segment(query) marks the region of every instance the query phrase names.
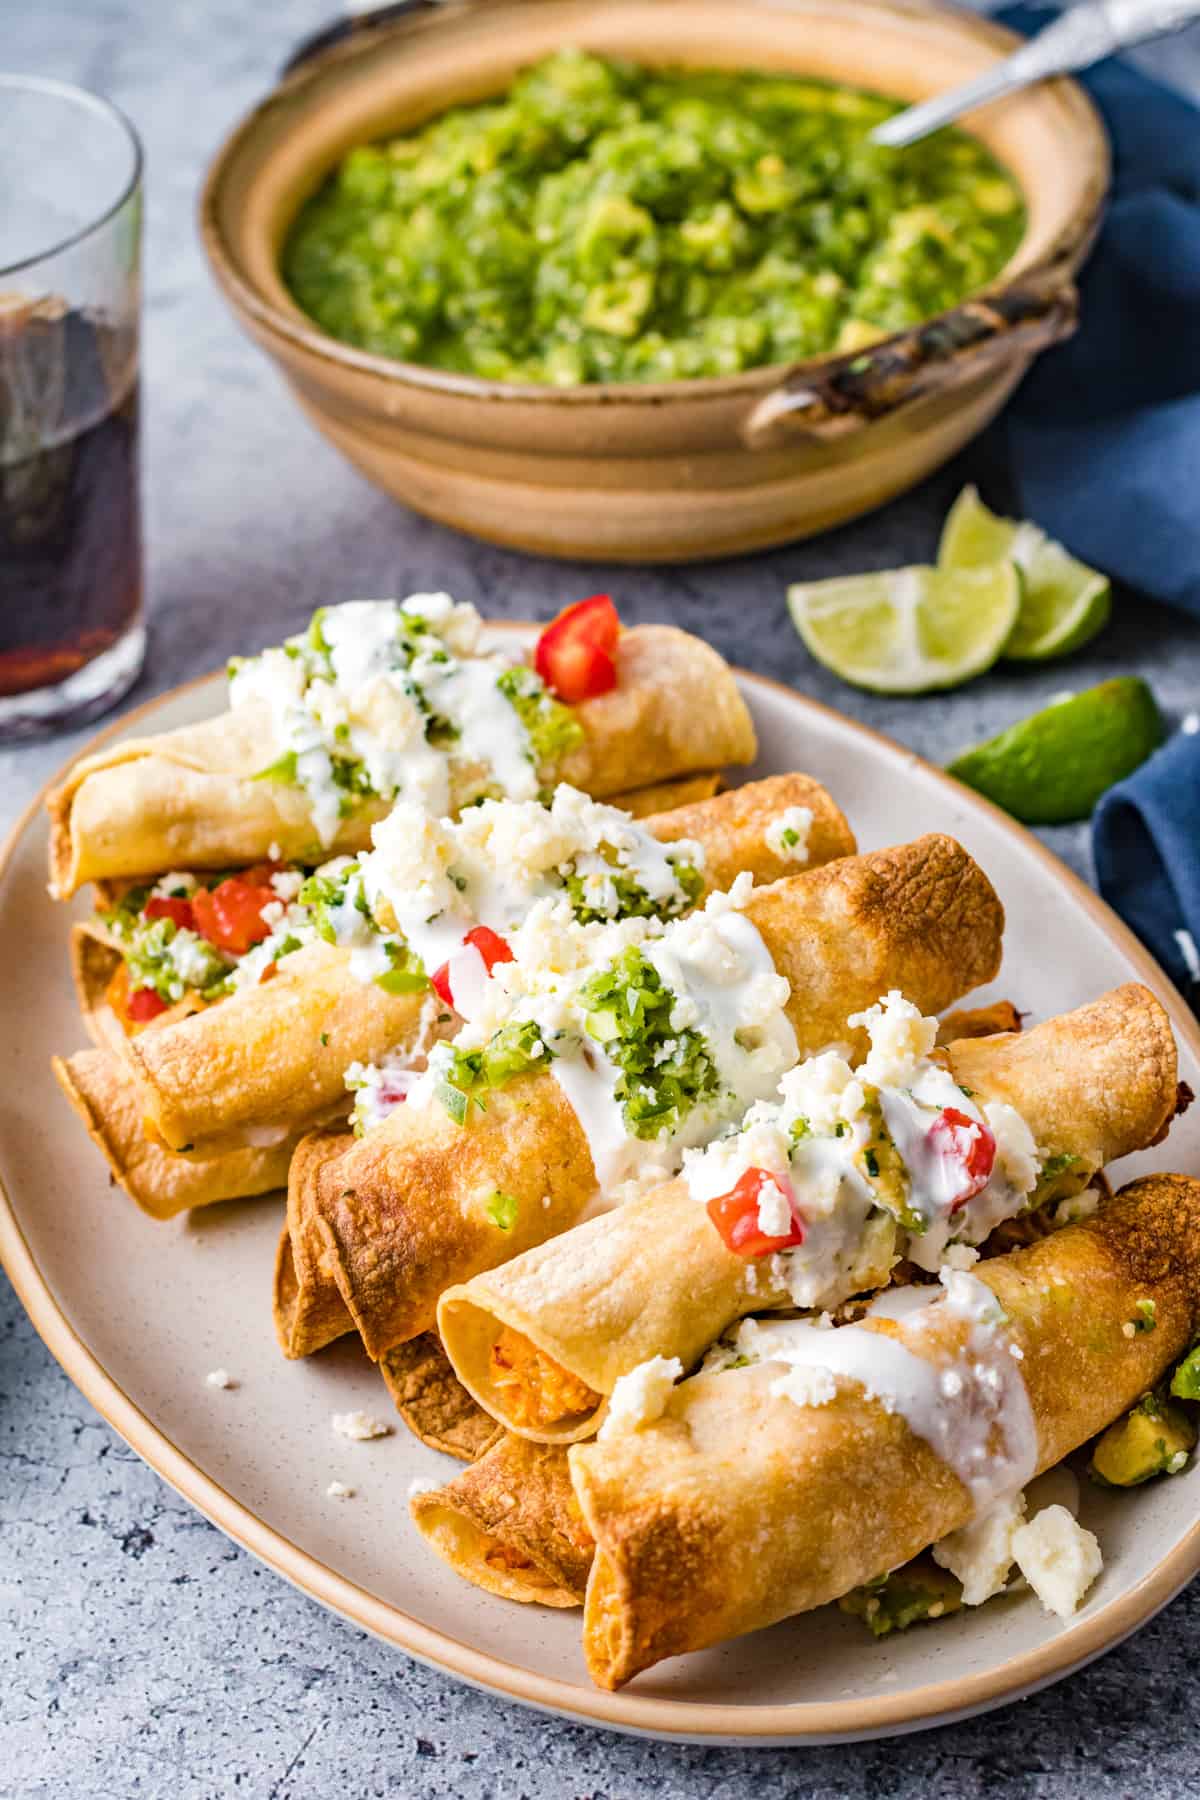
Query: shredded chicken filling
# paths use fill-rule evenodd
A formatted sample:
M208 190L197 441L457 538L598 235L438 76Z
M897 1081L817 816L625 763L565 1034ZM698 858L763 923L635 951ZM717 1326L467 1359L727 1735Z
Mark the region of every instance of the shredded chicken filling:
M601 1397L584 1382L530 1342L524 1335L504 1325L491 1348L490 1373L494 1385L502 1395L510 1421L518 1427L547 1427L568 1418L590 1412L600 1404Z

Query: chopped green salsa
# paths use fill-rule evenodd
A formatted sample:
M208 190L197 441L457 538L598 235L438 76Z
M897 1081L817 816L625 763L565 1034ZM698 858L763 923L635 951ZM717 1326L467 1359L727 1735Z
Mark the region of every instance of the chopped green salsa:
M377 354L493 379L556 385L708 377L865 345L938 313L985 285L1007 262L1022 235L1026 215L1017 185L976 138L947 129L901 152L872 146L866 135L899 106L880 96L776 74L703 70L653 70L566 49L523 71L505 97L448 111L415 133L351 150L298 216L283 252L283 276L299 304L332 336Z
M586 1029L619 1071L614 1090L630 1134L640 1139L663 1137L677 1130L694 1106L718 1094L718 1075L703 1037L692 1028L672 1028L671 1018L678 1001L655 968L636 946L630 946L607 968L591 978L580 991L580 1001L586 1010Z

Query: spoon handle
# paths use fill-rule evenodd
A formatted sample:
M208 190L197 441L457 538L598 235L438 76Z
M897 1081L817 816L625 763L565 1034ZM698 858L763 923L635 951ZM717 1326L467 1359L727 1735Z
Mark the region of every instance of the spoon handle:
M895 115L871 132L872 142L896 149L912 143L973 109L1044 78L1080 70L1114 52L1178 29L1200 17L1200 0L1093 0L1065 11L1025 45L972 80Z

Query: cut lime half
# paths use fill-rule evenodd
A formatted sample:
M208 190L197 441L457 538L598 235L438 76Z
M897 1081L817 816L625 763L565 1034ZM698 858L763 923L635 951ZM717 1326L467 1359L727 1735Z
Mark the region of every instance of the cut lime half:
M1023 576L1022 604L1014 630L1002 653L1006 659L1038 661L1067 654L1085 644L1103 628L1111 613L1111 588L1107 577L1074 558L1035 524L1004 519L990 512L972 486L963 490L946 518L939 546L938 568L963 571L1003 560L1016 562Z
M969 750L948 765L949 772L1021 820L1031 824L1065 823L1089 817L1101 794L1144 762L1163 740L1163 728L1156 702L1147 684L1138 677L1120 677L1054 703Z
M1019 615L1022 583L1014 563L1002 560L985 567L945 569L921 566L795 585L787 591L792 620L811 655L847 682L880 693L913 694L954 687L989 669L999 657Z

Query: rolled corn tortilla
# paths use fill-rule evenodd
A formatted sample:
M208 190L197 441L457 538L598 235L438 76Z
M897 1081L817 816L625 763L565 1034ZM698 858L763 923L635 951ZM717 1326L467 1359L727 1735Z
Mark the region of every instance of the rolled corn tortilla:
M351 1063L376 1061L391 1049L412 1043L421 1027L424 995L390 995L351 976L351 951L325 942L308 945L282 960L272 980L239 990L224 1000L127 1038L105 1006L104 991L115 964L102 925L76 927L74 965L82 1008L92 1030L119 1053L143 1098L148 1128L170 1149L190 1145L214 1152L237 1144L245 1130L303 1130L345 1114L348 1105L343 1075ZM820 784L800 773L777 776L648 820L649 831L668 843L692 837L704 848L706 888L726 887L744 867L760 870L768 880L796 865L766 843L771 822L792 807L803 806L811 816L804 856L813 868L854 851L854 837L840 809Z
M712 798L721 791L723 781L720 772L708 772L703 774L660 783L611 796L607 802L627 812L635 819L644 820L657 813Z
M286 1358L309 1356L353 1329L353 1322L339 1293L325 1236L318 1223L323 1194L333 1194L339 1163L356 1141L348 1130L330 1130L306 1134L296 1147L287 1172L287 1212L277 1248L273 1287L273 1315L277 1339Z
M801 805L812 815L803 852L813 868L854 852L854 839L846 820L823 787L799 772L772 778L655 817L648 822L654 833L670 843L689 836L704 847L706 890L731 883L747 864L774 876L795 865L793 857L769 848L765 834L782 813ZM294 1160L290 1177L288 1217L277 1253L274 1302L277 1334L286 1356L306 1356L340 1333L353 1329L353 1321L338 1296L330 1256L313 1249L316 1217L320 1210L319 1170L335 1153L326 1134L316 1141L311 1153ZM222 1066L225 1073L236 1067L236 1046L226 1052ZM293 1255L287 1239L294 1233L306 1239L298 1255ZM307 1323L310 1313L317 1322L315 1336ZM349 1148L348 1137L339 1149Z
M737 1318L792 1303L786 1286L772 1287L769 1259L741 1257L730 1250L686 1182L677 1179L444 1293L438 1309L439 1332L458 1377L484 1408L509 1429L545 1442L570 1442L595 1434L617 1380L654 1356L677 1357L689 1368ZM1177 1053L1169 1019L1149 989L1130 983L1075 1011L1044 1022L1023 1035L999 1035L953 1042L946 1052L951 1074L982 1102L1003 1100L1019 1111L1044 1155L1068 1162L1041 1198L1079 1191L1103 1165L1155 1142L1176 1110ZM571 1407L553 1416L560 1395Z
M1010 1001L997 1001L984 1006L953 1010L943 1015L938 1024L937 1044L943 1047L959 1039L986 1037L1004 1033L1019 1033L1022 1027L1022 1015Z
M485 1454L444 1486L412 1496L410 1513L425 1542L467 1581L504 1598L562 1608L582 1604L594 1547L572 1487L565 1451L505 1435Z
M91 879L252 864L271 856L304 862L369 848L371 826L390 810L390 802L370 799L342 823L333 842L318 848L307 793L294 784L254 779L274 757L271 716L265 704L255 701L193 726L119 743L81 760L47 800L51 823L50 886L55 897L66 898ZM756 748L753 727L730 668L708 644L673 627L648 625L624 631L618 644L616 688L575 708L586 741L563 759L555 775L599 798L724 765L752 762Z
M341 1294L372 1358L432 1326L443 1291L558 1235L576 1223L595 1195L598 1180L587 1138L558 1081L539 1074L520 1076L488 1095L487 1112L460 1126L440 1107L400 1108L347 1152L339 1164L339 1181L322 1202L319 1223ZM787 1011L803 1054L846 1036L846 1018L895 986L932 1012L996 975L1003 911L983 872L954 840L934 834L910 844L837 862L753 892L744 909L792 992ZM497 1189L516 1203L512 1224L498 1227L487 1208Z
M51 1061L57 1081L108 1164L113 1178L146 1214L163 1221L186 1210L231 1199L253 1196L284 1188L296 1140L293 1136L265 1149L245 1146L212 1158L186 1157L167 1151L150 1141L143 1131L139 1100L116 1058L102 1048Z
M771 1389L785 1371L776 1361L696 1377L673 1390L659 1421L569 1450L574 1487L598 1549L587 1588L583 1644L591 1676L600 1687L614 1689L663 1659L707 1646L826 1603L904 1562L974 1517L976 1504L964 1481L904 1419L843 1376L827 1404L803 1405ZM1111 1422L1162 1376L1194 1336L1200 1317L1200 1181L1163 1174L1135 1182L1090 1220L1055 1233L1029 1248L979 1264L974 1274L1001 1302L1017 1350L1034 1435L1030 1474L1052 1466ZM961 1342L962 1326L948 1307L930 1308L923 1331L907 1320L868 1319L864 1329L884 1333L927 1361L943 1365ZM1146 1299L1155 1305L1153 1332L1126 1332Z
M394 1048L415 1043L422 1032L427 993L387 994L376 983L355 981L348 975L349 952L322 941L306 945L281 962L272 980L236 992L224 1000L174 1024L124 1039L120 1053L140 1096L147 1129L170 1150L188 1145L211 1154L256 1135L292 1135L345 1115L349 1106L344 1077L351 1062L377 1060Z
M379 1366L390 1396L409 1429L426 1445L465 1462L475 1461L503 1437L502 1429L479 1407L457 1380L435 1332L428 1332L398 1346L384 1356Z

